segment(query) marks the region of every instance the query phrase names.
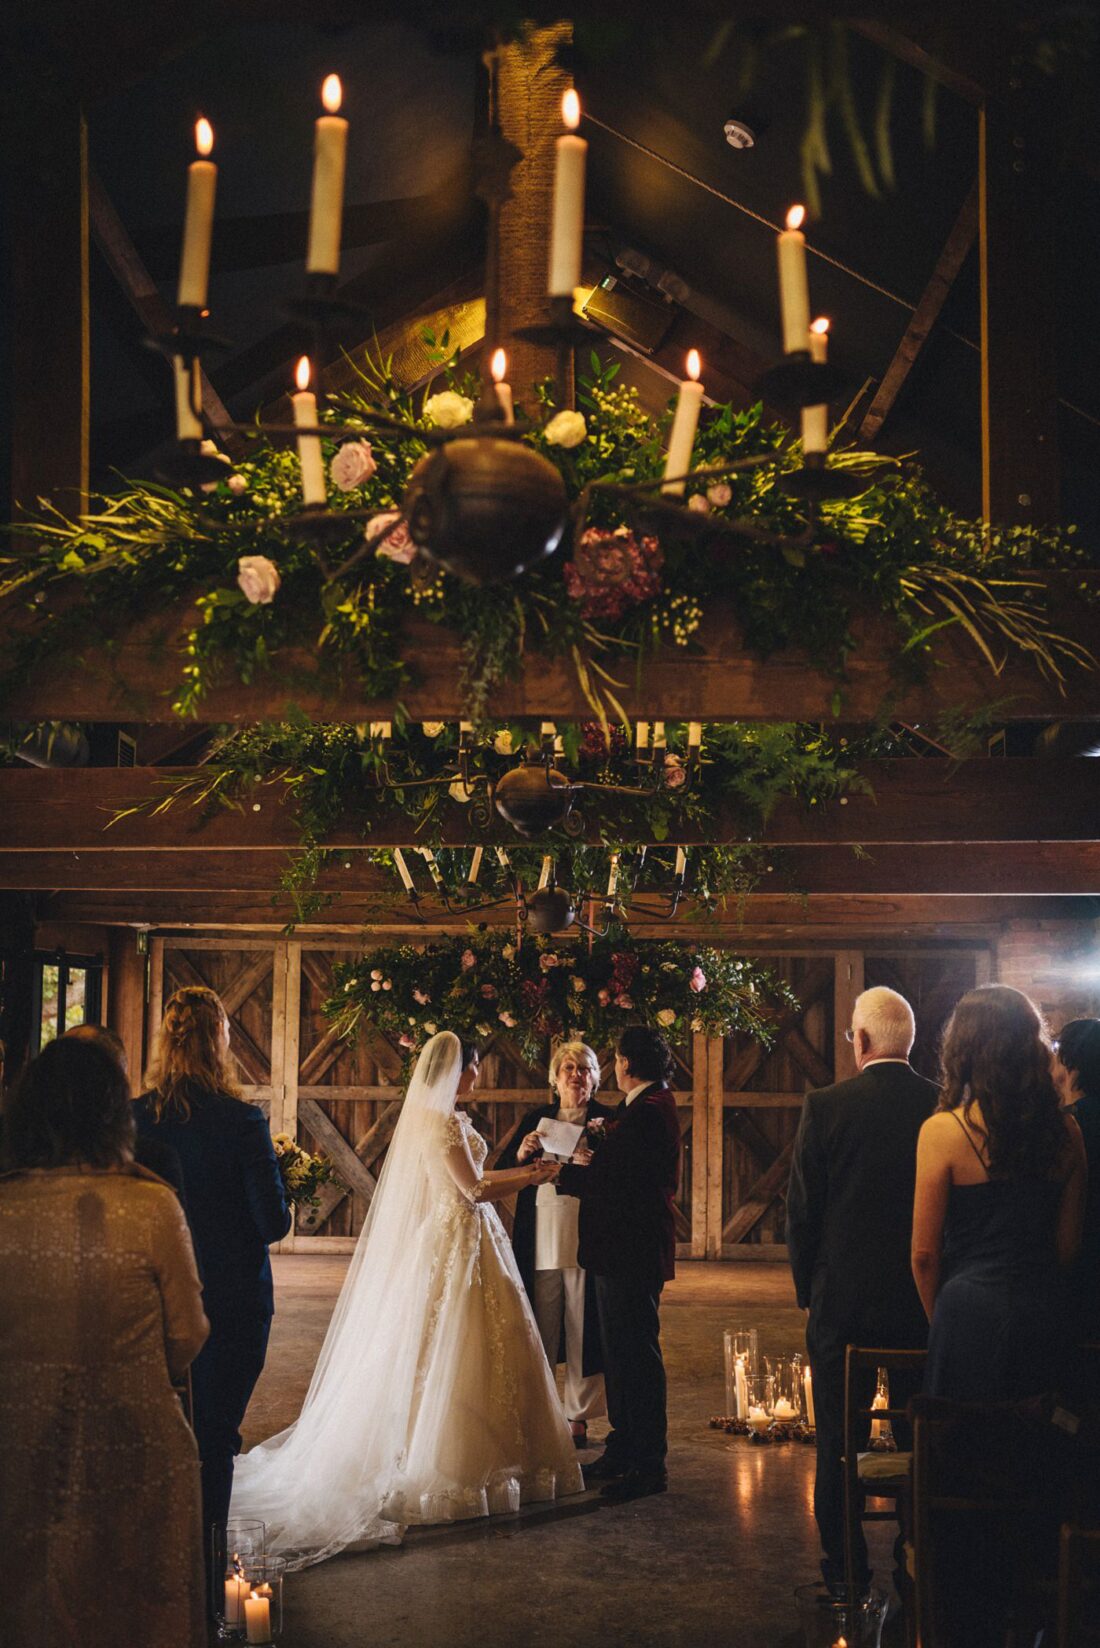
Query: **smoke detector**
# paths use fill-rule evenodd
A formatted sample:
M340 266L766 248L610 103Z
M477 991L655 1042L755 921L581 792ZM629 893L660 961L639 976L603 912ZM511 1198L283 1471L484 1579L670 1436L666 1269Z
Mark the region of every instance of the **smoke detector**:
M732 115L724 122L724 132L727 143L734 149L744 150L753 148L757 141L758 132L756 124L738 115Z

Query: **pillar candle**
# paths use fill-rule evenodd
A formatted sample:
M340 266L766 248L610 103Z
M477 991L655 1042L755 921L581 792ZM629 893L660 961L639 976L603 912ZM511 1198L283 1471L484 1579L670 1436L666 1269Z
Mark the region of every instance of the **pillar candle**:
M206 306L217 171L216 165L207 158L213 148L213 130L208 121L201 117L196 123L195 134L196 148L200 157L189 165L183 242L177 296L178 306L202 309Z
M393 854L394 862L406 891L413 891L414 884L401 849L395 849Z
M199 363L197 357L189 367L181 357L177 356L173 360L176 406L177 436L179 440L202 440L202 419L196 415L194 407L199 405Z
M471 885L476 884L479 875L483 853L483 849L480 845L474 848L468 880Z
M301 468L303 500L307 506L325 505L326 500L326 486L320 439L315 435L298 435L298 450ZM291 397L295 424L300 428L317 428L317 404L315 395L309 390L310 364L307 356L302 356L298 363L296 378L298 389Z
M270 1602L268 1597L258 1595L254 1592L243 1601L246 1641L253 1644L267 1644L271 1642L270 1612Z
M317 119L315 126L314 157L307 263L307 272L336 275L339 268L348 122L337 114L342 100L342 87L338 75L332 74L325 79L322 90L322 100L328 112Z
M748 1411L747 1380L744 1358L739 1356L735 1361L735 1412L732 1417L743 1420L747 1417Z
M238 1625L243 1621L243 1605L251 1590L249 1582L242 1575L232 1574L226 1578L224 1596L224 1616L227 1624Z
M687 377L681 382L664 469L665 483L662 490L666 494L683 495L685 488L683 479L669 479L669 477L681 477L690 471L694 441L699 419L703 395L703 387L699 380L701 364L698 352L692 349L687 356Z
M675 875L678 880L683 880L686 870L686 853L683 847L681 846L677 848L675 863Z
M568 130L556 140L556 150L548 288L549 296L573 296L574 289L580 284L583 237L586 157L588 144L575 133L580 120L580 103L576 92L571 89L564 94L562 102L562 119Z
M816 1428L811 1369L807 1366L803 1374L803 1384L805 1415L806 1423L812 1428Z
M805 246L805 238L800 227L805 217L805 208L798 205L791 207L786 216L786 228L778 236L777 249L784 353L806 351L810 318Z
M818 404L802 408L801 419L802 440L804 456L826 453L828 444L828 404ZM824 364L827 358L829 321L822 317L813 322L808 332L808 342L811 358L815 363Z
M512 388L506 380L507 366L507 358L504 350L500 347L492 354L491 373L504 416L505 425L515 425L514 405Z
M539 882L538 885L539 890L545 889L549 884L552 866L552 857L549 855L544 855L542 862Z
M696 722L689 722L688 729L688 743L689 753L698 752L701 747L702 735L702 723Z

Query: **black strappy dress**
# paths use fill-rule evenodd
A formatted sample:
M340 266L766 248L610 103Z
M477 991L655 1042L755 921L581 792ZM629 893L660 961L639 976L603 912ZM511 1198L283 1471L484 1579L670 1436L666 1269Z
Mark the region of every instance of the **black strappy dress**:
M1063 1186L1057 1179L987 1179L980 1183L950 1187L943 1241L942 1279L930 1328L925 1388L929 1394L965 1401L990 1402L1022 1400L1053 1388L1062 1362L1069 1314L1065 1280L1057 1259L1056 1233ZM967 1127L955 1116L984 1168L986 1164Z

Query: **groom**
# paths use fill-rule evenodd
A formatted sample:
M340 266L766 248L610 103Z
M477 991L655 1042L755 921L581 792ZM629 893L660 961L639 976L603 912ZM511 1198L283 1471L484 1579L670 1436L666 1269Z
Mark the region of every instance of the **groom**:
M674 1061L662 1035L639 1025L621 1033L615 1060L616 1084L625 1095L594 1154L583 1148L559 1173L558 1192L579 1197L579 1263L594 1279L603 1345L606 1392L611 1429L602 1456L584 1472L586 1479L604 1481L603 1499L619 1503L667 1490L666 1380L659 1339L659 1303L663 1284L674 1276L675 1237L673 1203L679 1176L680 1130L670 1083Z

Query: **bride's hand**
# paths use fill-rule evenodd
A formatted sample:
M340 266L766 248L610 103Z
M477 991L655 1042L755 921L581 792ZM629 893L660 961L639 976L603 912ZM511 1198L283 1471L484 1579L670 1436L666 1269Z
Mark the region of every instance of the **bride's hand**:
M535 1184L549 1183L556 1179L560 1171L560 1163L541 1159L532 1165L528 1170L530 1174L530 1183Z

